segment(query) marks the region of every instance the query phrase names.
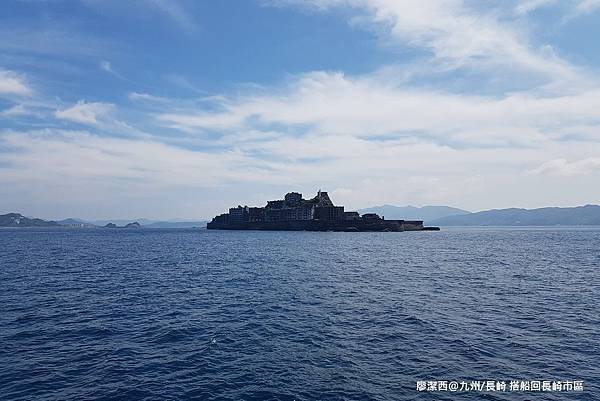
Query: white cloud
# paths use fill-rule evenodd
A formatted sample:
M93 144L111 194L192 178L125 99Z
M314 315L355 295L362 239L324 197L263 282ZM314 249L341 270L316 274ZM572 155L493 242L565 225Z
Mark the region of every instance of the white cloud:
M88 103L82 100L70 108L56 111L55 116L60 119L67 120L79 123L91 125L97 125L100 119L107 117L115 109L113 104L97 102Z
M22 76L11 71L0 70L0 95L4 94L11 95L28 96L32 94L32 90L27 84Z
M291 186L308 194L321 187L337 194L335 201L350 208L369 206L374 203L451 204L477 210L482 207L531 206L583 203L600 196L600 187L592 185L599 175L582 176L585 181L574 181L564 176L555 176L549 181L542 181L538 175L521 173L559 156L591 158L600 151L598 143L547 143L540 147L487 149L483 148L455 149L426 141L406 140L373 141L352 137L332 135L313 135L302 137L272 136L258 143L251 139L239 140L234 146L220 149L191 150L169 145L150 139L125 139L94 135L83 131L44 130L35 132L0 132L0 146L14 151L0 153L0 162L3 166L0 188L11 188L13 195L2 195L9 199L24 191L38 200L69 199L88 205L97 198L98 204L128 197L143 197L143 210L165 210L180 201L182 191L199 198L194 210L208 217L233 202L243 201L242 187L252 193L275 187L280 188L273 196L279 196ZM236 192L236 196L225 201L220 194L224 191ZM210 207L201 197L214 197L219 200Z
M32 214L39 210L46 216L50 210L56 210L56 216L76 215L97 217L103 213L108 217L128 217L144 215L155 217L210 217L223 207L223 198L214 195L226 185L234 189L248 183L258 184L263 180L273 179L269 163L251 158L231 150L213 151L189 150L148 139L127 139L96 135L85 131L47 130L37 131L0 131L0 148L9 151L0 152L0 198L5 209L27 210Z
M354 207L366 206L374 202L428 204L432 203L453 204L476 210L483 207L542 206L550 203L566 205L586 202L600 194L592 184L596 176L592 174L583 181L568 182L555 174L551 181L539 182L539 175L522 173L534 170L546 161L563 157L584 159L593 158L600 153L600 89L593 88L567 93L548 93L533 90L502 95L469 95L417 88L371 75L350 78L341 73L318 72L301 76L286 86L249 91L242 96L217 99L210 109L183 112L178 102L171 111L157 114L159 122L186 131L191 137L220 134L220 138L211 143L228 145L240 152L270 161L275 174L269 175L271 184L290 182L303 187L318 185L327 188L357 188L351 192L340 191L341 200ZM557 187L572 188L568 196L556 191Z
M254 170L260 168L258 163L238 153L230 151L215 153L188 150L151 140L114 138L95 135L85 131L51 130L20 132L8 131L0 132L0 142L5 147L20 151L0 154L1 160L19 168L18 179L30 179L54 181L58 180L113 179L117 180L122 179L132 180L130 185L179 186L200 186L217 184L222 180L237 180L251 177Z
M462 147L479 146L531 146L559 137L574 128L578 131L586 125L596 128L600 123L600 111L596 106L600 101L600 90L561 95L541 95L534 92L516 93L505 96L458 95L444 92L391 85L369 76L357 78L347 77L340 73L321 73L306 74L284 89L274 89L272 94L249 94L240 98L226 99L219 104L218 111L190 112L174 112L158 114L157 118L168 126L190 132L206 131L223 133L266 128L273 124L282 125L293 132L294 127L303 127L310 132L326 135L332 134L377 139L382 136L389 138L411 138L426 139Z
M592 157L570 162L563 158L559 158L547 161L537 168L530 170L530 173L541 175L556 175L567 176L591 174L596 171L600 171L600 157Z
M544 75L553 79L575 79L579 73L573 66L548 51L548 47L536 48L530 44L525 30L511 22L500 19L495 13L479 11L469 7L461 0L312 0L308 1L284 0L276 4L293 4L304 6L311 5L321 10L339 7L349 7L360 10L362 14L354 17L353 21L383 33L387 38L400 44L425 49L433 53L439 62L444 62L453 67L499 67L522 70Z

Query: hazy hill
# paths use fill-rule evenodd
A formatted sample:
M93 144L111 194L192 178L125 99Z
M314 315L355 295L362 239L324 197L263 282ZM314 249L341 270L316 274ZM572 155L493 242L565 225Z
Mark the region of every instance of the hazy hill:
M85 221L77 219L71 218L61 220L57 221L58 224L62 226L68 227L87 228L91 228L96 227L95 225Z
M600 206L596 205L587 205L585 206L564 208L554 207L550 207L534 209L521 209L517 208L501 209L497 209L462 215L449 216L428 222L433 225L446 226L535 226L574 225L600 225Z
M52 221L46 221L41 219L35 218L29 218L22 215L18 213L10 213L8 214L0 215L0 227L48 227L59 226L58 222Z
M449 216L469 214L470 212L461 209L445 206L426 206L422 207L406 206L402 207L390 205L383 205L358 210L360 214L369 213L376 213L381 216L385 216L386 219L422 220L428 223L436 219Z

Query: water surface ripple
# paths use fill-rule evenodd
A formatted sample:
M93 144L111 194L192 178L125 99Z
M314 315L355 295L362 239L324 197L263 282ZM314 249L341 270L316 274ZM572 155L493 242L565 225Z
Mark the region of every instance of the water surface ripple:
M13 400L361 400L529 400L600 399L600 229L452 229L439 232L386 233L227 232L196 230L0 229L0 399ZM416 380L584 380L584 393L417 393Z

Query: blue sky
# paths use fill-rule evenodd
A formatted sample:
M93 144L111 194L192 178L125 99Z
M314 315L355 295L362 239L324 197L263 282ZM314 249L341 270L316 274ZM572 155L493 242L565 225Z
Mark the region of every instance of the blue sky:
M600 41L600 0L507 0L503 1L419 0L230 0L216 1L8 0L0 13L0 209L48 218L207 218L237 203L259 205L294 189L309 195L321 188L330 192L335 202L353 209L386 203L401 205L445 204L473 210L504 207L572 206L600 201Z

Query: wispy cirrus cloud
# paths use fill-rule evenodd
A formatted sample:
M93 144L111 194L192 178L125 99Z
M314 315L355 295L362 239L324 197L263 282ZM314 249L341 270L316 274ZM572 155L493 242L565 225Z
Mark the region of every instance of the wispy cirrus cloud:
M128 95L129 100L133 102L137 102L160 103L172 103L174 99L171 99L164 97L149 94L149 93L134 92L130 92Z
M85 0L82 2L91 8L105 12L109 10L117 14L148 13L157 14L161 16L165 16L171 21L175 23L183 30L189 32L193 32L198 29L198 25L194 17L193 13L188 10L188 2L181 0L132 0L127 2L123 2L118 0Z
M80 100L74 105L68 108L61 110L57 110L55 113L56 118L70 121L82 124L93 125L99 124L101 119L108 117L113 111L115 107L114 105L109 103L95 102L90 103Z
M580 16L596 12L600 9L600 0L570 0L566 1L552 0L519 0L514 10L519 14L523 15L537 10L544 7L560 5L566 7L567 13L564 20L569 20Z
M102 60L100 63L100 69L106 72L112 73L116 73L115 72L112 68L112 66L110 62L106 60Z
M198 28L197 24L192 17L189 12L188 13L179 0L144 0L149 4L153 6L167 15L171 18L176 22L184 29L188 31L194 31Z
M550 5L555 3L559 0L523 0L519 1L518 0L515 10L518 14L526 14L536 10L542 7Z
M349 19L352 23L372 29L387 40L405 46L414 47L431 52L439 62L447 63L448 68L497 68L501 67L542 74L552 79L576 79L580 73L576 67L556 55L550 46L535 47L531 42L526 29L509 19L501 18L497 12L471 7L468 2L461 0L432 0L428 1L412 0L280 0L273 3L280 5L293 5L301 7L313 7L320 11L351 7L358 12ZM538 2L528 7L538 6L542 3Z
M543 163L538 167L529 171L530 173L540 175L552 175L569 176L590 174L596 171L600 171L600 157L591 157L579 160L569 161L567 159L561 158L553 159Z
M4 110L0 111L0 116L4 117L13 118L19 118L27 116L36 116L37 113L29 109L22 104L17 104Z

